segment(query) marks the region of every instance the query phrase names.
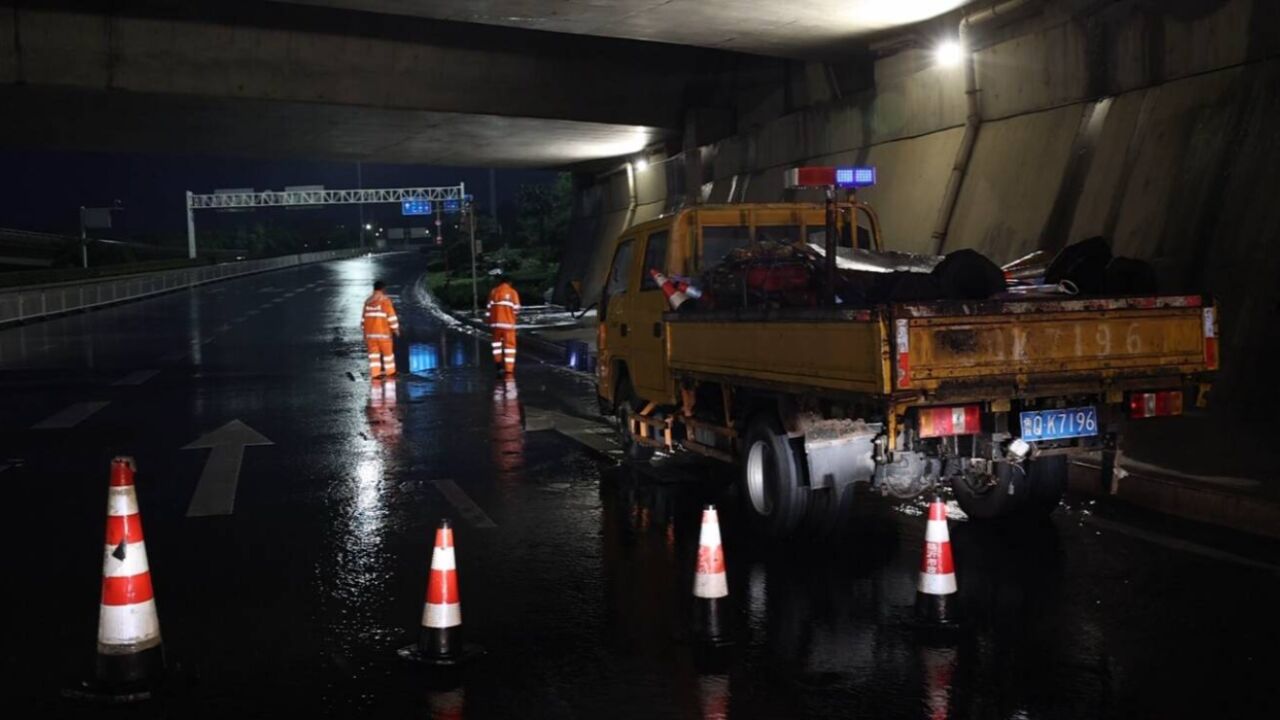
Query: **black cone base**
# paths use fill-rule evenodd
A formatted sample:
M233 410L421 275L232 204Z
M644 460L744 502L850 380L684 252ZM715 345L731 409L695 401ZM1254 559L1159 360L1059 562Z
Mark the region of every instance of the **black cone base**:
M404 659L423 664L439 667L454 667L484 653L483 649L476 645L462 643L461 627L435 629L422 627L418 643L400 649L397 654Z
M164 677L164 655L162 646L157 646L134 653L118 655L99 653L95 659L95 677L63 692L64 696L72 698L107 703L132 703L152 699Z
M937 626L950 626L956 624L959 620L959 609L955 594L936 595L917 592L915 605L917 619L922 623Z
M693 641L711 647L724 647L734 643L728 621L727 598L705 599L696 597L693 618Z

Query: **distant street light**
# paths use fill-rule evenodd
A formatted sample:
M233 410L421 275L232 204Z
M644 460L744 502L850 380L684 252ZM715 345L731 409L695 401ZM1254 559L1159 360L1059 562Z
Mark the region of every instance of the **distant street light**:
M365 230L368 231L373 229L373 227L371 223L366 223L364 226Z

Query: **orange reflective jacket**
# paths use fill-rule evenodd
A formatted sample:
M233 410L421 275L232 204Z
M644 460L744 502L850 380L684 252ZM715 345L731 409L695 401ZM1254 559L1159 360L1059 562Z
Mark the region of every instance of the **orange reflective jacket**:
M490 293L488 303L488 320L491 327L501 329L514 329L516 325L516 313L520 308L520 298L515 289L508 283L504 282L495 287Z
M398 318L390 298L381 292L375 292L365 301L363 311L363 331L366 338L376 339L389 338L393 332L399 333Z

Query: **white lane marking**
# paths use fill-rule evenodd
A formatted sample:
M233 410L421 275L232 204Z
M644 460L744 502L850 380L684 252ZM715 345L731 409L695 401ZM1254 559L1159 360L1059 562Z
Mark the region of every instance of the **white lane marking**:
M15 466L11 463L4 463L0 462L0 473L3 473L8 470Z
M552 430L600 454L616 459L621 456L621 449L614 430L598 422L575 417L555 411L532 408L527 408L525 418L525 432L534 432Z
M457 509L461 516L477 528L494 528L498 527L487 515L456 483L448 479L437 479L432 482L445 498Z
M1105 530L1122 534L1169 548L1213 559L1280 574L1280 566L1256 560L1177 538L1143 530L1095 516L1090 516L1085 520L1088 524Z
M183 450L212 448L186 513L187 517L230 515L234 512L235 500L245 447L271 445L275 444L239 420L232 420L220 428L206 434L184 447Z
M251 309L245 314L248 316L253 316L258 314L262 310L258 309Z
M146 382L159 373L159 370L138 370L112 383L113 386L137 386Z
M32 429L40 430L49 429L66 429L74 427L92 415L106 407L110 403L107 401L94 401L73 404L38 423L32 426Z

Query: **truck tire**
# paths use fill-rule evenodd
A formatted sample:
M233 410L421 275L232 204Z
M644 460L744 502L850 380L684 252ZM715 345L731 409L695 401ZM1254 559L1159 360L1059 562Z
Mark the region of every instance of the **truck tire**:
M847 484L842 487L836 486L809 490L808 511L805 520L806 529L817 537L823 538L837 536L846 528L851 512L854 489L853 484Z
M637 443L633 438L629 429L629 419L631 415L641 409L629 379L625 377L619 384L615 399L617 430L625 461L633 463L646 463L653 455L656 449Z
M1028 491L1023 498L1024 510L1029 516L1043 517L1048 515L1059 506L1067 486L1068 460L1067 455L1056 455L1027 460Z
M1022 497L1028 490L1027 478L1022 468L1010 463L1002 462L995 465L995 472L990 476L967 473L952 480L952 488L957 502L966 515L975 520L995 520L1015 515Z
M802 485L802 468L800 454L772 415L763 413L755 416L750 423L745 436L741 488L746 509L759 529L772 536L779 537L791 534L805 516L809 499L809 489Z

